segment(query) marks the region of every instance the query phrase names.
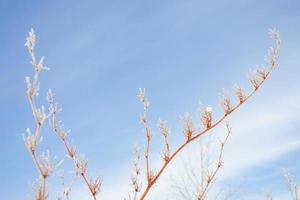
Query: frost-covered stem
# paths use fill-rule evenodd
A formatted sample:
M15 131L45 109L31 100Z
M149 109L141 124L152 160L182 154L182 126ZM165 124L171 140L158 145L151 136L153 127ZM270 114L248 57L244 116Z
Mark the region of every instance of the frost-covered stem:
M145 111L145 119L144 123L146 134L146 143L147 141L145 153L146 165L146 172L148 184L151 182L151 177L150 173L149 160L150 147L151 135L150 129L148 124L147 113L147 108Z
M269 76L272 71L274 70L277 65L277 62L279 50L281 43L281 41L279 37L279 33L275 31L274 30L271 34L272 39L275 41L275 48L271 48L271 50L269 54L269 58L270 70L265 73L264 78L260 80L249 95L245 97L244 101L240 102L236 105L232 107L231 111L229 111L226 113L218 120L210 126L194 135L190 139L186 141L175 150L171 155L168 161L164 163L158 171L158 172L153 178L141 195L140 200L144 200L148 194L153 185L154 185L166 168L171 162L176 155L183 150L185 146L199 138L201 136L215 127L225 120L228 116L236 110L255 94L259 89L261 86Z
M151 137L151 130L148 121L148 111L149 103L147 98L145 89L140 89L139 92L138 97L140 98L141 104L142 102L144 112L142 117L141 118L141 122L143 125L145 130L146 140L145 156L146 166L146 171L147 183L149 186L151 182L153 177L153 174L151 173L149 161L150 147Z
M31 154L33 161L41 176L42 177L44 177L42 171L42 169L36 157L36 156L35 152L32 152Z
M72 148L67 140L67 133L60 133L60 131L64 131L60 129L62 128L58 128L57 121L57 114L58 110L56 105L54 105L54 94L49 89L48 96L48 100L51 108L55 110L52 110L52 129L57 136L62 142L65 148L69 158L73 163L75 171L77 170L76 159L76 147L73 147L73 150ZM96 197L97 193L94 193L92 189L91 183L88 181L85 173L79 173L80 177L82 178L84 182L87 186L94 200L96 200Z
M37 145L40 139L40 135L41 129L46 118L46 115L44 111L44 107L38 109L35 103L35 98L38 94L39 88L39 74L42 69L47 69L43 67L43 56L38 64L36 63L35 52L34 54L35 40L35 35L32 29L26 39L25 47L26 46L31 57L31 64L33 65L34 69L33 81L31 82L29 77L26 77L27 90L27 94L31 109L36 123L36 127L35 131L34 136L32 136L30 130L27 131L28 135L25 137L24 135L24 140L29 152L38 171L42 179L42 185L39 191L39 199L44 200L47 198L46 193L46 188L47 178L49 174L44 170L51 170L44 167L47 166L42 166L36 156L36 151Z
M46 199L46 189L47 179L47 175L45 178L43 175L42 180L42 192L44 195L42 196L45 196Z
M34 200L45 200L47 199L46 190L47 178L49 175L51 170L52 170L49 165L47 166L43 165L43 163L39 163L41 162L37 159L35 149L32 149L28 148L30 154L32 158L33 162L37 169L40 175L41 181L41 185L39 185L38 192L38 194L35 194L39 196Z
M149 166L149 157L150 143L150 139L147 139L147 146L145 155L146 161L146 169L147 177L148 185L151 181L151 179L149 169L150 171Z
M164 147L165 145L163 152L162 157L164 161L168 160L170 155L170 146L168 140L169 130L167 126L166 127L166 122L161 120L159 120L158 126L161 134L162 134L164 142Z
M46 198L46 188L47 176L43 174L43 171L41 166L40 165L39 161L37 159L35 151L33 151L29 153L31 154L31 155L34 163L39 172L40 175L42 179L42 198L43 196L42 200L45 200ZM42 126L38 126L37 128L36 135L39 135L39 131L41 127Z
M39 125L39 122L36 116L36 108L35 101L33 95L28 93L28 98L30 105L31 108L33 113L34 118L37 124Z
M140 174L139 161L140 163L140 153L138 148L135 148L136 159L133 162L133 172L131 176L131 185L133 188L133 200L137 200L138 194L140 192L141 188L141 184L139 180ZM130 193L129 195L129 200L132 200Z
M31 154L33 161L40 174L40 176L42 179L41 193L40 195L41 200L46 200L46 191L47 177L49 176L44 175L43 172L42 168L39 163L36 157L36 155L34 151ZM40 200L40 199L36 199L39 200Z
M32 92L34 91L32 90L37 87L39 74L40 71L35 70L34 78L32 86L34 88L31 90L30 90L27 92L28 98L33 115L37 125L35 133L36 133L36 136L39 136L44 120L40 120L38 116L37 105L36 107L35 101L35 97L36 95Z
M170 149L170 145L169 145L167 136L165 137L164 138L165 145L166 151L166 156L165 154L164 159L165 161L169 159Z
M234 107L233 108L230 113L226 114L225 114L217 121L210 126L210 128L205 129L201 131L196 134L189 140L185 141L185 143L184 143L178 147L176 151L172 153L168 161L163 164L158 172L150 183L146 188L143 193L140 199L141 200L145 199L145 198L149 192L152 187L159 178L163 172L177 154L186 146L201 136L215 127L225 120L229 115L243 104L252 96L256 93L257 90L253 90L245 99L243 102L238 104Z
M91 186L85 174L81 174L81 175L84 180L84 181L87 185L89 189L89 190L91 193L94 200L97 200L96 195L97 194L94 194Z
M221 146L219 155L218 160L217 166L216 167L213 171L211 175L208 175L204 188L201 193L199 193L197 200L204 200L208 189L212 183L216 176L223 164L223 153L224 147L228 139L231 134L232 130L228 123L226 124L227 132L226 136L223 142L221 142L220 146Z

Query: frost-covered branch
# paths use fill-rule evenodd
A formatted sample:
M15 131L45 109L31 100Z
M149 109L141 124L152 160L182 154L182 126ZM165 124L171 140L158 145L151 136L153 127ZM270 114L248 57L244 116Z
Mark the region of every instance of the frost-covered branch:
M93 199L96 200L97 198L97 194L100 192L102 181L100 177L88 179L87 177L88 165L88 161L83 154L79 155L78 154L77 146L75 145L71 145L71 144L68 140L68 135L69 137L71 131L69 130L65 130L62 125L61 121L57 122L57 114L62 110L58 108L58 106L54 101L54 93L49 89L47 94L47 98L49 105L49 110L51 118L52 129L54 132L56 134L63 144L66 150L69 159L73 162L76 173L76 174L82 178L84 182L87 186L91 195L92 195Z
M48 198L47 185L47 179L49 175L51 175L61 162L55 164L54 160L51 160L49 151L38 156L36 152L38 144L42 141L41 132L42 127L44 123L48 116L46 115L44 105L38 108L36 104L35 99L39 94L39 86L40 88L39 77L41 70L49 70L49 68L45 67L43 63L45 57L43 57L36 63L35 49L36 41L36 37L33 29L31 29L27 38L25 44L31 57L31 63L34 69L33 79L30 77L26 77L25 80L27 87L27 95L36 124L36 128L33 134L29 128L26 129L26 134L22 135L26 146L40 175L38 182L34 188L34 200L45 200Z
M49 103L49 113L46 115L45 106L37 107L35 98L39 95L39 91L40 85L39 80L40 72L44 70L48 70L50 69L44 66L44 57L41 58L38 63L35 55L36 37L33 29L31 29L25 43L31 58L30 62L33 66L34 70L33 78L27 76L25 79L27 87L27 95L36 124L36 128L33 134L29 128L26 129L26 135L23 136L26 146L32 157L34 163L40 174L41 179L34 190L35 194L34 196L35 200L47 200L48 194L46 190L47 186L47 178L57 167L61 162L55 165L52 159L51 161L49 150L47 153L43 153L39 156L36 155L36 150L38 145L41 141L41 129L46 119L50 118L52 123L52 129L62 141L66 149L68 156L73 162L75 168L76 174L82 177L90 192L94 200L96 200L96 197L100 190L102 182L100 178L91 179L87 179L88 160L82 155L77 156L77 148L75 145L71 145L67 139L70 132L63 129L61 122L57 122L57 114L60 110L54 100L54 94L50 89L47 94L47 99ZM65 196L69 197L70 188L68 188Z
M164 161L162 165L159 169L157 173L150 174L148 169L146 169L147 173L147 178L148 182L146 186L142 192L139 199L142 200L146 198L148 194L151 189L159 179L161 175L166 169L176 155L180 152L189 144L197 139L212 129L217 126L227 118L230 114L236 110L255 94L269 76L272 71L278 66L277 60L279 55L279 50L281 45L281 41L277 30L271 30L269 33L271 37L274 41L275 45L269 49L266 59L267 63L269 66L268 68L262 67L254 72L249 78L249 80L253 88L253 90L247 95L244 90L240 85L235 88L235 93L238 100L238 103L234 105L226 94L222 96L221 105L224 111L224 115L216 121L213 121L212 109L211 107L207 107L201 110L201 114L203 129L198 131L195 130L189 117L185 118L184 123L184 132L186 139L175 151L171 153L168 159ZM144 90L140 90L139 96L141 101L144 105L144 114L145 112L145 105L142 101L146 99L147 104L146 108L148 108L148 101L145 95ZM149 150L148 148L150 141L147 134L147 146L146 151L148 156ZM147 133L150 129L144 120L144 124L146 128L146 133ZM146 157L146 163L148 163L148 157Z

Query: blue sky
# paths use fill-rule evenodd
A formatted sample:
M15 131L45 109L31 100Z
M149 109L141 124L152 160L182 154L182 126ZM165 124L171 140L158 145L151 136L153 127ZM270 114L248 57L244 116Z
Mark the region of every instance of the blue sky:
M276 28L280 31L283 43L279 62L280 66L272 75L260 92L230 119L235 131L225 155L224 179L220 178L219 187L226 185L239 186L240 195L237 199L260 199L267 190L280 197L285 194L285 184L282 169L288 167L299 180L299 134L300 66L300 2L296 0L248 1L204 1L200 0L178 1L40 1L0 1L0 67L1 71L0 88L1 121L0 170L0 195L12 200L30 199L31 184L37 176L36 171L23 143L22 135L27 127L34 127L34 122L26 96L24 77L32 74L28 53L24 47L25 37L32 26L36 30L37 36L37 56L45 55L45 64L52 69L41 75L41 89L38 103L46 105L45 95L48 88L52 88L63 111L61 117L66 128L72 129L72 138L78 145L79 151L86 154L90 161L90 174L101 175L104 180L102 199L118 199L127 194L133 147L137 144L143 145L144 135L138 122L142 109L136 96L139 87L146 88L150 102L150 119L155 131L158 118L166 119L171 128L171 142L174 148L182 141L180 116L186 112L194 113L200 100L206 105L213 106L216 117L221 115L221 110L218 105L219 95L223 88L230 90L235 83L240 83L249 89L246 74L257 65L263 64L267 48L273 44L267 34L270 28ZM44 141L41 145L41 151L48 149L60 159L65 159L62 169L70 167L64 155L62 146L46 124L43 130ZM153 157L158 157L161 146L161 137L154 132ZM82 185L79 180L75 187L74 199L88 199L86 192L81 190ZM168 188L168 184L158 184L150 199L157 199L155 192L161 194L159 188ZM213 131L214 135L221 135L225 130L220 129ZM176 174L180 168L169 169ZM153 158L153 162L156 166L158 161ZM186 157L194 157L187 153Z

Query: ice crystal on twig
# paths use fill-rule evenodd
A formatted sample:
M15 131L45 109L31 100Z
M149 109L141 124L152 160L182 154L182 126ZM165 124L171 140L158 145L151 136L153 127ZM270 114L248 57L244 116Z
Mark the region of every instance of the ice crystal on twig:
M207 108L202 108L200 109L201 115L201 120L204 127L205 128L207 129L211 127L212 123L212 107L205 107Z
M41 170L43 178L44 177L48 177L52 172L53 174L54 170L64 161L61 161L57 163L55 163L56 157L55 157L52 159L51 159L49 150L46 153L44 152L39 156L38 161L39 166Z
M88 161L84 155L82 153L76 160L75 158L76 172L76 173L82 175L86 173L88 166Z
M194 124L193 126L191 115L190 117L189 113L186 113L183 118L183 132L187 140L190 140L195 130L194 128Z
M162 120L159 120L158 125L160 132L162 135L164 139L165 146L163 152L163 157L164 161L168 161L170 156L170 146L168 141L169 129L166 125L166 122Z
M48 199L48 193L46 189L45 180L40 178L40 179L36 180L38 181L32 185L33 196L33 200L44 200Z
M94 180L91 178L89 182L90 189L93 196L95 196L100 192L102 181L100 178L101 177L98 177Z
M139 179L140 179L141 172L140 170L139 163L141 158L140 156L140 152L138 148L136 146L134 153L135 151L135 157L136 157L133 162L133 171L131 177L131 185L133 189L133 194L132 199L130 193L129 195L129 200L136 200L137 198L138 193L141 191L142 187L142 185Z
M225 113L225 115L228 115L232 110L232 105L227 93L224 89L223 92L221 96L221 106Z
M23 134L23 139L27 148L31 153L31 154L35 153L36 148L38 143L41 142L41 138L40 135L32 134L30 129L28 127L26 130L26 134L27 135Z
M34 51L35 46L36 42L36 38L34 30L31 28L30 32L28 34L28 38L27 36L26 41L24 45L25 46L26 46L29 52L29 53L33 53Z
M237 85L234 87L235 93L236 96L239 101L239 103L243 103L245 99L246 96L245 91L241 86Z

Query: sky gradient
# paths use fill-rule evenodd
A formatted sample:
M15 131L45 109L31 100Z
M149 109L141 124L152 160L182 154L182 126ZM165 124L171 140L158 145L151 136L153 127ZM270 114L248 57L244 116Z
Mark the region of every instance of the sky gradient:
M279 66L255 97L234 114L229 120L235 132L225 149L225 166L216 185L216 189L221 188L226 191L237 189L235 199L262 199L265 192L272 192L276 199L284 199L287 191L283 169L289 169L300 183L299 162L300 140L299 130L300 108L300 68L300 0L248 1L214 1L191 0L185 1L140 1L136 0L122 1L29 1L0 0L0 75L1 136L0 155L0 197L12 200L30 199L31 185L38 175L22 139L22 135L27 127L34 128L34 121L26 95L25 76L32 76L33 71L29 62L30 58L24 45L29 29L34 28L37 35L37 56L45 56L45 64L52 69L41 74L41 88L38 105L47 105L45 98L48 87L55 92L57 101L63 110L60 117L65 127L72 130L71 138L77 143L79 151L85 154L89 160L91 175L100 175L103 179L103 190L99 196L102 199L119 199L127 195L134 145L144 145L144 135L139 120L142 108L136 96L139 88L146 88L150 104L149 118L154 131L152 164L158 167L162 141L156 126L159 118L167 120L171 130L171 142L173 149L183 141L181 117L186 112L195 113L199 102L213 107L216 118L222 113L219 103L220 92L224 88L232 93L233 84L239 83L249 90L250 86L247 80L247 73L258 65L264 64L264 58L272 42L268 35L269 28L279 29L282 41ZM175 167L171 167L151 193L150 199L166 200L173 197L172 184L181 177L183 163L188 160L196 166L197 162L197 143L194 143L173 162ZM42 132L44 140L40 147L41 152L48 149L59 159L65 160L62 167L68 173L72 168L65 155L63 147L46 124ZM72 200L90 199L80 180L76 182ZM224 125L211 132L214 138L224 135ZM55 180L51 180L54 184L49 189L56 191Z

